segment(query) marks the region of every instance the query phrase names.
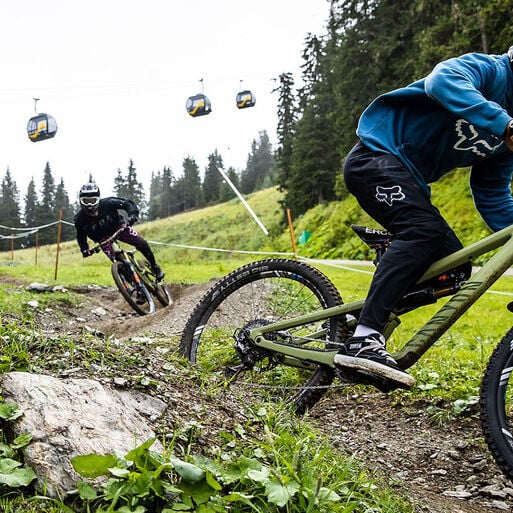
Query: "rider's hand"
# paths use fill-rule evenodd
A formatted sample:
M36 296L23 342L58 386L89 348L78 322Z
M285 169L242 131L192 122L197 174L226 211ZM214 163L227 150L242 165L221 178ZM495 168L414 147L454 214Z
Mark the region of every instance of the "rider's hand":
M137 216L133 215L130 215L128 218L128 225L131 226L137 222Z
M90 249L84 249L83 251L82 249L82 254L83 258L84 258L88 257L92 255L92 253Z
M513 151L513 118L508 124L505 130L503 135L503 139L510 151Z

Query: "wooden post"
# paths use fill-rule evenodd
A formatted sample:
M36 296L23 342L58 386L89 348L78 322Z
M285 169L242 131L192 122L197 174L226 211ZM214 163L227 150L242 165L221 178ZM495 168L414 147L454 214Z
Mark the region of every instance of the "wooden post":
M57 239L56 261L55 268L54 279L57 280L58 265L60 249L61 232L62 226L62 218L63 212L61 207L60 211L58 228Z
M290 210L288 207L286 210L289 229L292 245L294 255L297 260L297 249L296 245L294 232L291 217Z
M10 247L11 255L11 259L13 262L14 258L14 240L13 233L11 233Z
M36 231L35 240L35 266L37 266L38 260L38 230Z

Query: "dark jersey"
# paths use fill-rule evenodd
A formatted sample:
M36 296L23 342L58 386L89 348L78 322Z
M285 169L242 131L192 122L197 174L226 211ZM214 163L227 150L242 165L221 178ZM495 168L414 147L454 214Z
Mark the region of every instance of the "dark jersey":
M87 237L96 242L98 242L108 237L117 230L122 223L126 222L123 212L128 216L139 216L139 210L137 206L132 200L113 197L108 197L100 200L98 208L98 216L89 215L84 209L80 209L74 216L74 221L77 237L77 241L81 251L88 249Z

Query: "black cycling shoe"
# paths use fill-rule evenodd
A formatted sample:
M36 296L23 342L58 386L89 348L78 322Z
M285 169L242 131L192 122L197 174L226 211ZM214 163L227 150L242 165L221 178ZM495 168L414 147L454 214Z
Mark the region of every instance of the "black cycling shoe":
M410 389L415 384L415 379L399 367L394 359L385 349L385 342L382 336L376 332L363 337L352 337L348 339L343 350L335 356L334 362L337 367L353 369L367 372L384 378L396 384L402 388Z
M162 271L161 267L157 264L156 264L152 267L152 271L157 281L161 281L165 277L165 273Z

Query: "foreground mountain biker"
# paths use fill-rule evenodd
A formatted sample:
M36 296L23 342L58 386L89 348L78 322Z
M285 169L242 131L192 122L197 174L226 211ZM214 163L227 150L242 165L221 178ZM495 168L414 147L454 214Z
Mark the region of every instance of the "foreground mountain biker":
M80 209L75 215L74 220L77 241L83 256L87 257L91 255L87 241L87 237L96 242L100 242L106 239L122 226L126 225L124 230L117 239L133 246L142 253L150 265L157 280L161 281L165 275L161 268L156 262L155 257L147 241L133 229L132 225L138 220L139 210L137 206L132 200L115 197L100 198L100 191L95 183L87 183L80 188L79 195ZM102 248L105 253L112 261L116 258L111 244L104 244ZM126 221L119 211L124 211L127 217Z
M470 186L476 208L489 228L495 231L513 224L513 199L511 193L513 164L513 46L507 54L493 55L471 53L439 63L427 77L376 98L361 115L357 130L359 140L348 155L344 164L344 178L348 188L364 210L395 237L378 265L355 331L335 359L335 364L383 376L401 387L410 388L415 380L401 369L387 351L382 333L391 313L402 297L419 279L433 262L461 248L461 242L430 200L430 184L455 168L470 167ZM460 279L469 278L472 269L469 263L459 267Z

